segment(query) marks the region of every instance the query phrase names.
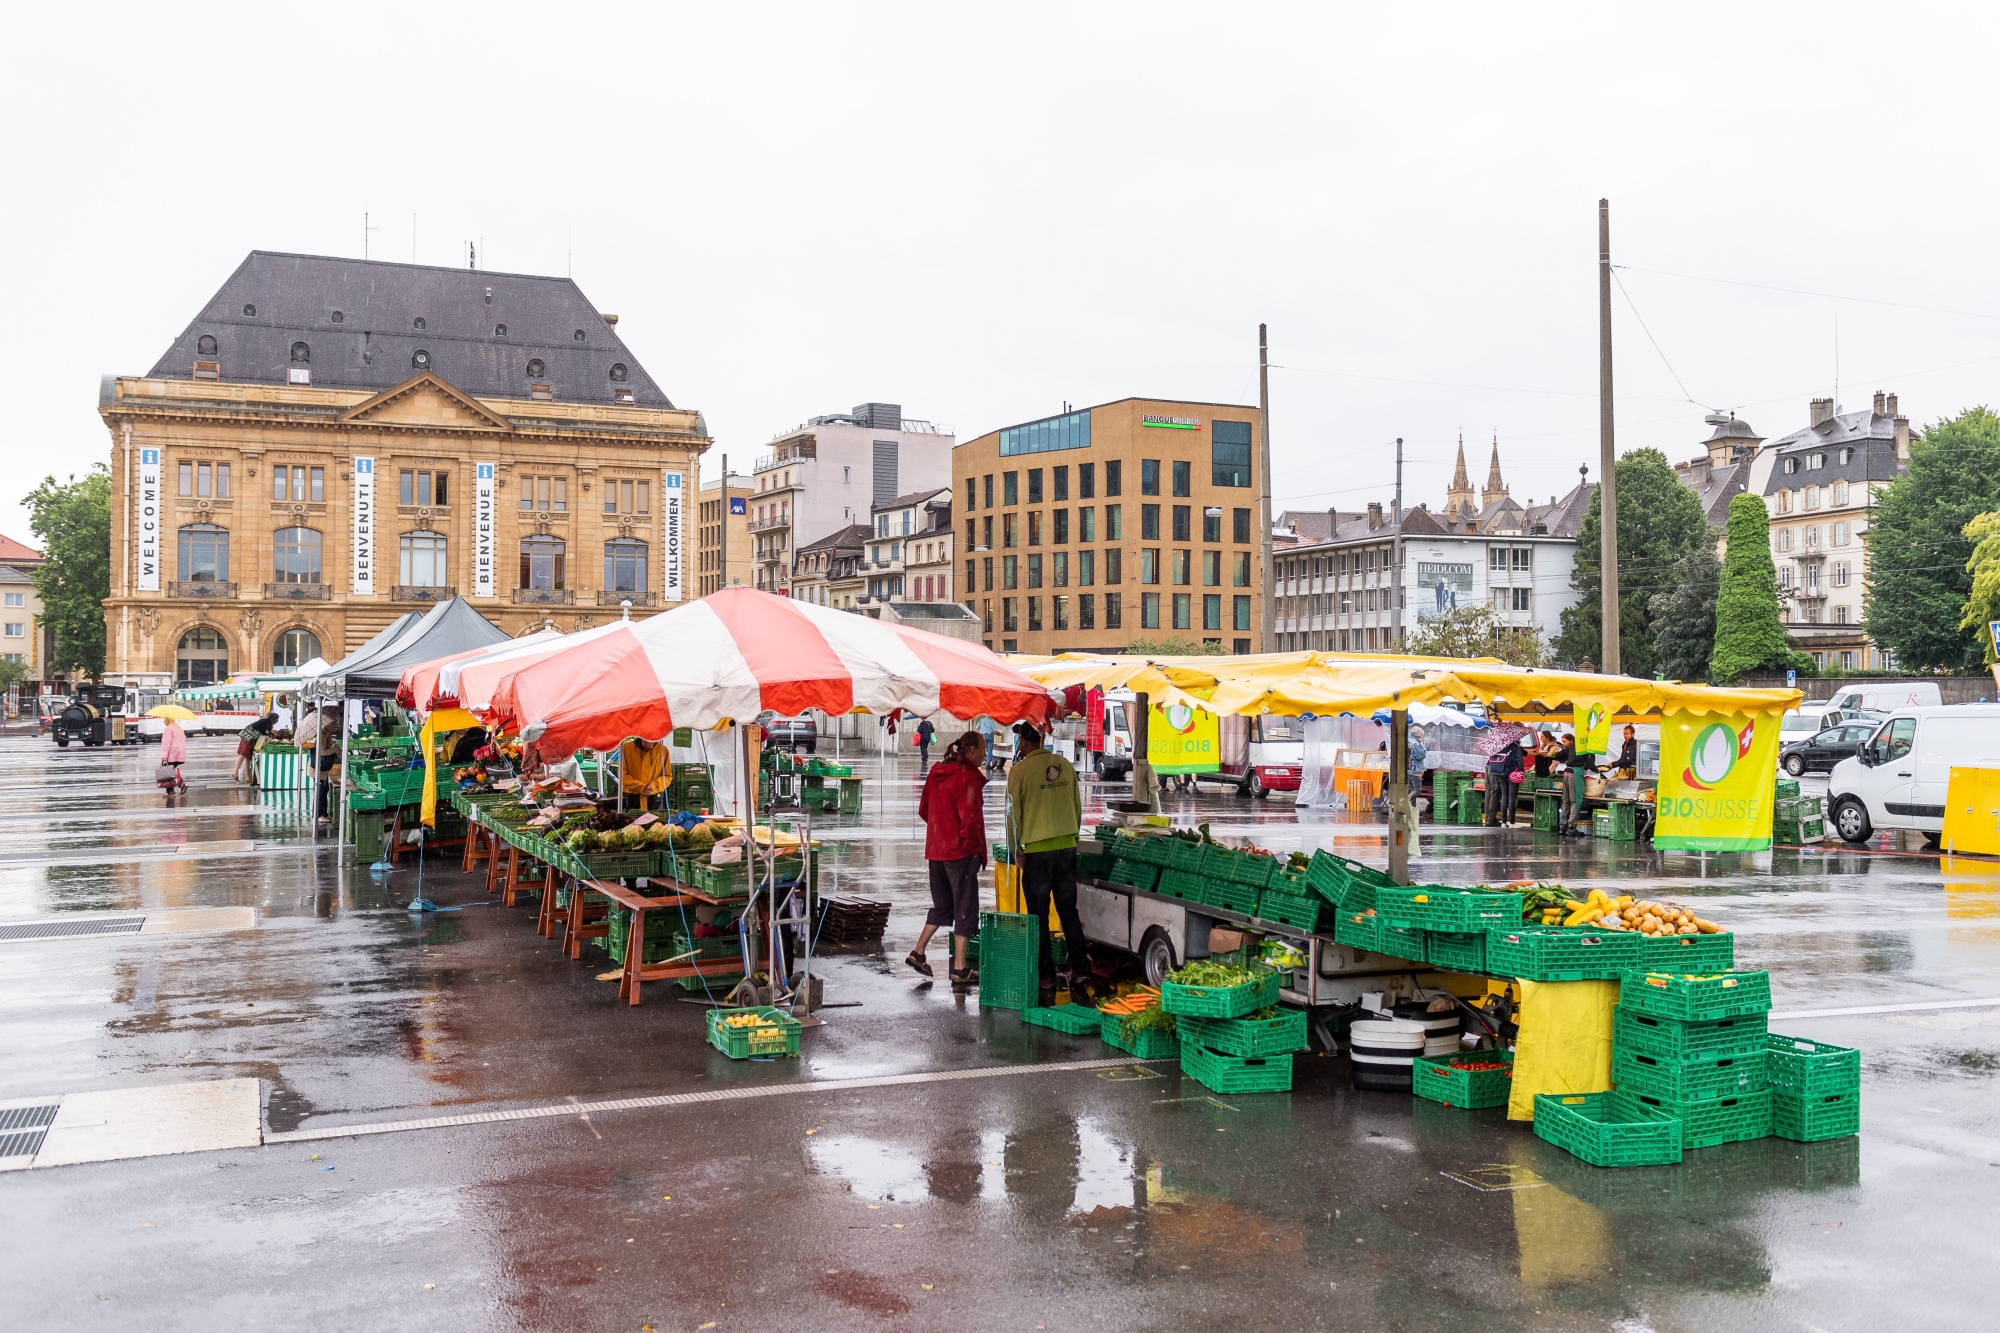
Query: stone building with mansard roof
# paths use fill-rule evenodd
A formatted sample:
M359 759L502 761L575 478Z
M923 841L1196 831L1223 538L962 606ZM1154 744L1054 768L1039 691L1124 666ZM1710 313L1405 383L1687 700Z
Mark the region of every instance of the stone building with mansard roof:
M489 619L517 634L550 622L569 630L617 616L627 600L638 616L697 596L691 552L699 458L711 442L700 413L674 405L617 334L617 316L600 313L570 279L253 251L145 376L105 376L98 407L111 439L113 580L107 601L107 674L114 679L199 681L341 657L405 612L460 594Z

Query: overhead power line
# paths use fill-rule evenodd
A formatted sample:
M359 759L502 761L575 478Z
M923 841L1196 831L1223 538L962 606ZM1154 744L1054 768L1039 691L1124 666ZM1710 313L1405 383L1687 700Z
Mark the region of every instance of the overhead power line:
M1919 304L1785 287L1781 286L1626 265L1613 265L1618 269L1703 282L1843 301L1989 320L2000 320L2000 314L1938 307Z

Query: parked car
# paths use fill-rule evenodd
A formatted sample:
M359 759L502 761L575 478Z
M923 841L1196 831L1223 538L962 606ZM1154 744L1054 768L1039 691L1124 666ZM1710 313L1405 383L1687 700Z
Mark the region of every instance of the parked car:
M1779 762L1784 771L1795 778L1809 772L1830 772L1839 761L1855 754L1875 733L1878 724L1871 722L1855 723L1849 722L1823 729L1803 740L1784 742L1781 747Z
M1834 830L1847 842L1862 843L1883 828L1920 830L1934 844L1942 832L1950 774L1953 767L1991 767L2000 751L2000 703L1897 709L1852 756L1834 766L1828 790L1828 819Z
M808 754L816 753L817 732L815 723L810 715L795 717L773 717L766 725L766 731L771 745L788 749L795 754L802 750Z

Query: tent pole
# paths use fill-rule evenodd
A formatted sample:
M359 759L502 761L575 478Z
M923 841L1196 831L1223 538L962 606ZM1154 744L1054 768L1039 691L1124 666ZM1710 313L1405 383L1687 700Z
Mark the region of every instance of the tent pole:
M1413 810L1410 795L1408 767L1409 751L1409 714L1406 708L1391 711L1389 753L1389 876L1399 884L1410 884L1409 860L1414 821L1409 817Z
M344 848L347 825L347 803L345 799L345 785L349 757L348 730L346 723L346 701L343 696L337 711L338 724L340 729L340 779L333 792L339 799L339 814L337 828L338 844Z
M1159 811L1158 794L1152 767L1149 761L1149 695L1144 692L1135 692L1131 730L1134 751L1132 772L1133 784L1133 800L1145 802L1153 814Z

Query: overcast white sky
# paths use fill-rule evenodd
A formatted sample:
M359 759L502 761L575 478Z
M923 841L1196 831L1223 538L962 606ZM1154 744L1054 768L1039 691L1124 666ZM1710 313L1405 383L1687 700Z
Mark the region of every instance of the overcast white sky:
M1440 503L1461 427L1478 481L1495 431L1516 498L1558 494L1596 457L1596 199L1612 199L1614 259L1633 267L1965 312L1948 314L1627 271L1622 280L1687 393L1618 298L1619 445L1696 453L1705 406L1733 407L1767 436L1802 426L1809 397L1834 392L1837 323L1841 402L1851 410L1885 387L1919 423L2000 397L2000 261L1995 258L1995 11L1990 5L1723 5L603 5L37 6L12 12L3 84L11 188L0 226L13 266L0 333L0 385L7 407L0 531L28 538L19 498L46 473L80 471L109 450L94 404L101 373L143 373L251 248L359 256L368 211L375 256L457 265L480 237L482 268L573 275L678 404L699 408L738 467L805 417L879 398L972 435L1061 409L1136 395L1254 403L1257 323L1271 325L1274 473L1280 506L1353 508L1390 496L1393 437L1408 441L1407 498Z

